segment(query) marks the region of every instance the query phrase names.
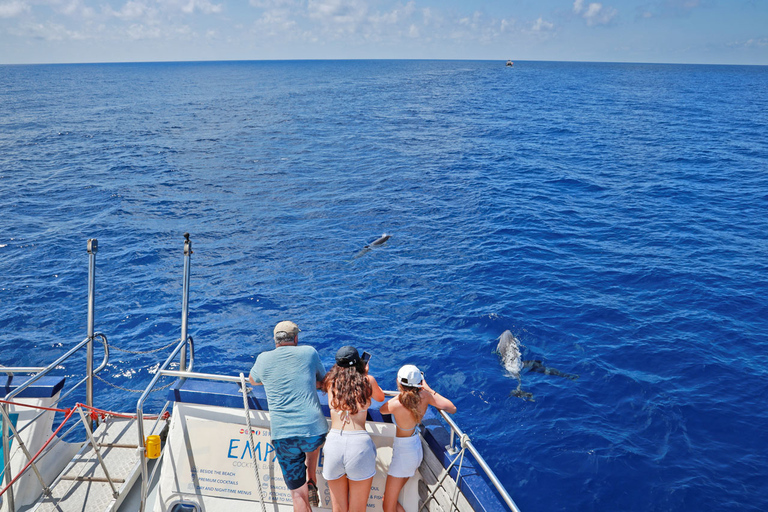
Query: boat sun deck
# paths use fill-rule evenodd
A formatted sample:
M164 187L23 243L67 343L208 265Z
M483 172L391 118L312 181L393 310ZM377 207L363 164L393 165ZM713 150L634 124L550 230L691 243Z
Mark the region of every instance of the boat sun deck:
M6 378L0 381L2 432L0 480L0 512L55 511L83 511L226 512L246 506L267 511L292 511L292 501L271 445L268 405L263 387L245 385L245 376L194 373L194 342L186 333L187 304L191 242L185 241L185 280L182 319L182 336L141 396L134 412L114 413L92 407L92 379L109 361L109 345L105 335L92 332L94 250L89 240L91 262L89 284L89 336L45 368L0 367ZM406 511L518 511L517 507L467 437L446 414L430 409L419 428L425 459L404 488L399 499ZM374 402L368 411L367 429L377 449L377 467L367 508L381 512L387 471L391 458L395 429L390 416L379 413L380 402ZM65 391L65 378L54 375L73 354L87 350L85 377ZM164 407L153 416L143 414L149 393L160 390L159 380L173 379ZM323 461L321 454L317 476L321 504L313 510L331 510L330 492L321 472ZM105 358L98 368L93 369L93 351L98 339L102 342ZM86 387L86 401L65 406L74 391ZM318 392L326 418L329 413L326 394ZM180 370L168 370L176 361Z

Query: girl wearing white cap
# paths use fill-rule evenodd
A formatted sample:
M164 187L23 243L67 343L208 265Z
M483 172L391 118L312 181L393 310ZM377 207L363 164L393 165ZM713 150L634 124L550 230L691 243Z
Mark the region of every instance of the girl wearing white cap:
M392 461L389 468L383 500L384 512L405 512L398 500L399 494L409 478L414 475L421 462L423 455L421 441L417 433L417 429L429 405L453 414L457 411L455 405L448 399L431 389L424 379L423 373L415 365L405 365L398 371L397 382L399 394L381 406L379 411L383 414L391 414L396 427L396 436L394 440Z

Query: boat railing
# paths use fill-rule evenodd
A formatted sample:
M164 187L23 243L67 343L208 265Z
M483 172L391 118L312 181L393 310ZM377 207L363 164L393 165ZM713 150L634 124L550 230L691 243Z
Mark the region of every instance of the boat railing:
M454 447L457 436L461 441L461 445L467 449L472 455L477 463L483 471L512 512L521 512L497 477L469 439L445 411L439 410L443 420L450 426L450 443L448 448L449 452L457 453L458 449Z
M189 287L190 280L192 247L189 233L184 233L184 246L183 251L184 259L182 299L181 340L165 361L159 368L138 401L136 410L138 433L139 452L143 454L141 458L141 491L140 512L145 511L149 484L154 478L155 473L160 466L160 461L157 461L150 476L148 469L148 461L146 455L146 440L144 425L144 407L149 396L155 389L161 377L170 376L168 368L178 355L180 371L173 375L180 378L180 383L194 373L194 342L192 337L188 335ZM153 432L167 412L171 402L166 401L158 416L152 428Z
M498 478L468 437L445 411L438 410L442 418L449 427L450 433L450 439L449 444L445 447L449 454L454 455L458 454L460 449L456 447L456 438L460 440L461 448L465 449L470 452L477 463L496 490L512 512L521 512ZM385 396L397 396L399 392L384 390Z
M5 396L4 400L9 401L16 397L33 384L60 366L65 361L84 348L87 348L92 342L93 338L86 338L55 361L46 367L41 368L31 367L0 367L0 372L7 373L10 375L20 373L34 373L34 375ZM109 346L107 338L103 333L95 333L94 336L101 339L104 349L104 357L102 363L92 371L92 374L86 374L78 383L73 386L64 394L59 397L57 402L61 401L72 393L80 386L88 381L93 374L97 374L107 366L109 358Z
M33 367L2 367L0 371L9 375L9 384L15 374L24 373L35 373L31 377L5 396L0 406L0 413L3 419L2 425L8 424L9 428L2 428L3 465L5 485L1 486L9 491L9 510L15 510L12 485L15 478L11 471L10 460L10 442L44 415L49 413L49 408L43 408L29 421L17 429L11 428L10 415L10 408L14 399L35 383L54 370L60 368L60 365L72 357L84 348L88 350L89 358L93 353L93 342L95 338L100 338L104 348L104 359L100 365L86 374L82 379L57 398L50 406L53 407L85 384L92 380L93 376L102 370L107 366L109 358L109 347L107 337L100 333L94 333L93 337L88 337L76 345L52 363L42 369ZM31 454L25 453L28 459L29 464L41 480L41 485L46 488ZM91 364L87 367L92 368Z
M167 376L179 377L182 383L184 379L196 374L192 370L194 366L194 343L192 337L188 337L187 339L179 343L160 367L151 381L137 402L136 415L137 419L139 451L141 455L141 493L140 512L144 511L150 482L154 479L155 473L160 465L158 460L150 476L148 462L146 455L146 440L144 424L144 407L149 396L155 389L160 378ZM180 364L187 362L183 359L189 356L189 371L172 371L166 370L180 353ZM158 415L152 430L153 431L169 409L171 402L167 400ZM187 344L189 348L187 355Z
M5 367L0 364L0 373L6 373L11 380L16 373L32 374L37 373L45 369L45 367Z
M446 448L451 454L455 454L459 451L456 447L456 439L461 440L461 446L469 451L483 472L512 512L521 512L488 464L469 439L448 414L443 411L439 411L443 419L450 429L450 443ZM171 358L156 374L155 381L163 376L170 377L176 377L180 379L198 379L237 383L241 383L239 376L234 376L171 370L165 369ZM399 393L394 391L383 391L388 396L395 396ZM149 387L144 395L149 395ZM137 411L140 419L142 411ZM174 354L178 352L178 347Z

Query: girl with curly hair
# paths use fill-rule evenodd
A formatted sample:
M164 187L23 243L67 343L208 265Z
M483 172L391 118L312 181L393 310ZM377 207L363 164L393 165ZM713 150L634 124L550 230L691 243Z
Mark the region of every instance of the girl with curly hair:
M331 428L323 448L324 464L322 473L329 485L333 512L365 512L372 483L376 470L376 448L365 428L366 414L372 400L382 401L386 398L374 377L368 374L368 360L370 356L365 352L360 356L356 348L349 346L340 348L336 355L336 363L326 375L321 388L327 393L331 419Z

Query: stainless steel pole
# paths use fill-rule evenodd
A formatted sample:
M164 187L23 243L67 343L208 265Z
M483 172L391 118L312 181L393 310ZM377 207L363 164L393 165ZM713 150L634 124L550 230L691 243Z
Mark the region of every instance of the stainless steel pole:
M182 315L181 330L181 341L185 343L187 339L188 322L190 270L190 260L192 252L190 237L189 233L184 233L185 242L184 243L184 266L183 289ZM185 344L182 349L180 361L180 370L186 372L187 360L186 342Z
M3 421L0 421L2 425L2 439L3 463L5 482L5 486L9 486L13 478L10 465L10 447L8 427ZM12 485L6 492L8 508L9 512L16 512L13 490ZM5 404L0 405L6 413L7 412ZM8 414L3 414L3 416L8 416Z
M86 387L86 405L93 408L93 370L94 340L94 317L95 295L95 256L98 250L98 243L97 239L89 239L87 242L87 251L89 255L88 299L88 314L87 337L89 341L87 347L86 376L87 376ZM91 431L93 428L93 422L91 419L90 424Z

